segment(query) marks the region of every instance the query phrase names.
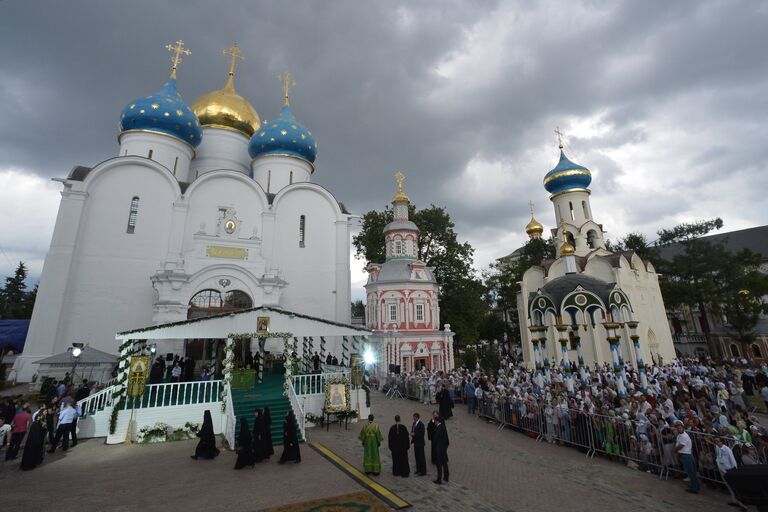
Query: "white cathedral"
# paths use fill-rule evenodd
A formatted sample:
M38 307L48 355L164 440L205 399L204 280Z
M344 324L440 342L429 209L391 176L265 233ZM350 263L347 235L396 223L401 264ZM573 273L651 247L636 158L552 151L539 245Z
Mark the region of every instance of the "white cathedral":
M606 249L602 225L594 220L590 203L591 171L571 161L566 156L560 143L560 162L544 176L544 184L554 208L554 220L558 228L553 231L558 251L555 259L543 261L524 272L517 301L524 361L536 369L541 378L548 377L552 363L563 365L569 373L584 370L586 365L611 363L617 372L625 361L644 372L645 363L671 361L675 354L657 274L651 262L644 260L632 251L613 253ZM530 238L540 238L545 230L533 217L525 229Z
M283 107L273 120L262 122L254 107L234 90L234 77L239 51L236 45L228 50L231 60L228 78L223 88L204 95L188 106L177 91L176 67L187 50L177 41L170 78L159 91L129 102L120 115L119 151L116 156L92 167L76 167L62 181L62 196L50 249L45 261L25 349L15 364L18 381L29 381L37 370L36 360L66 351L76 341L105 352L116 353L115 332L262 305L272 306L346 324L350 322L350 250L351 216L331 192L312 182L317 145L311 132L295 118L289 103L290 77L285 73Z

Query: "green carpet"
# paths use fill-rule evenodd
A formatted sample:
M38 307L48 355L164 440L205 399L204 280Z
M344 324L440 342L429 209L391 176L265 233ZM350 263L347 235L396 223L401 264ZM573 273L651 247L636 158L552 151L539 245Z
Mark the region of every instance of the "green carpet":
M253 429L254 409L258 408L262 410L266 407L270 408L272 440L273 444L282 444L283 425L286 414L291 408L288 398L283 395L283 388L284 376L280 374L264 374L262 383L252 388L232 390L235 415L237 419L236 424L235 439L237 439L240 431L240 418L245 417L248 422L249 428ZM300 442L301 437L299 432Z

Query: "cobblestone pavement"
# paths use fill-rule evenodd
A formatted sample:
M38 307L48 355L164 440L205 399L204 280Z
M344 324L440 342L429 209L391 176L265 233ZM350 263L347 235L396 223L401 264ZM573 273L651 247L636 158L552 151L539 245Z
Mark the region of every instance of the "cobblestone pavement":
M252 469L233 470L236 454L223 451L216 459L209 461L193 461L189 456L195 452L196 440L146 445L104 445L103 438L80 441L79 445L65 453L46 454L44 464L29 473L19 470L19 460L6 462L0 459L0 493L3 510L55 510L59 512L107 511L114 512L169 512L197 510L237 512L254 512L263 508L358 492L362 489L358 484L309 447L302 445L302 463L280 465L276 463L283 448L275 446L278 455Z
M433 466L428 467L428 476L403 478L391 476L391 457L384 441L381 451L383 470L380 477L372 477L415 506L412 510L543 511L583 511L606 510L668 512L672 510L706 512L727 510L728 496L722 491L704 487L700 495L692 495L684 491L686 485L680 481L660 481L657 476L630 469L620 464L597 458L588 461L578 450L539 442L507 429L499 431L497 426L467 414L465 407L457 404L454 417L447 422L450 442L449 452L451 481L449 485L438 486L432 483L436 474ZM362 467L362 448L356 438L363 423L351 424L347 431L337 425L332 425L329 433L316 427L306 431L310 441L320 442L357 467ZM371 407L385 437L396 413L409 428L413 412L419 412L422 418L429 418L433 407L406 400L385 398L383 394L371 392ZM409 451L412 472L416 466Z

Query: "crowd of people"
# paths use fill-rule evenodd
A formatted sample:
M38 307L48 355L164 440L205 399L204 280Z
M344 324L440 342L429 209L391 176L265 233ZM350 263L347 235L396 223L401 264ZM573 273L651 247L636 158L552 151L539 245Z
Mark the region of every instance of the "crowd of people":
M576 447L593 454L600 454L644 471L668 474L676 472L690 481L689 492L699 492L699 477L711 482L724 483L723 475L738 466L768 462L768 433L753 409L763 402L768 410L768 366L753 367L746 361L728 361L716 365L712 360L681 359L665 364L645 367L645 377L628 363L617 373L611 365L566 368L556 365L536 371L503 358L500 369L490 370L481 368L479 362L474 369L458 368L449 372L431 372L425 369L399 375L390 375L384 387L398 390L407 397L426 403L440 403L439 397L449 395L456 401L466 404L468 413L509 426L542 440Z
M20 398L15 400L11 397L4 397L0 412L0 449L5 449L5 461L16 460L21 452L20 469L31 470L43 463L45 453L54 453L60 445L63 452L78 445L77 430L77 420L83 413L78 403L97 390L98 386L85 379L78 385L73 384L68 372L63 379L50 382L42 390L42 395L35 410L29 401Z

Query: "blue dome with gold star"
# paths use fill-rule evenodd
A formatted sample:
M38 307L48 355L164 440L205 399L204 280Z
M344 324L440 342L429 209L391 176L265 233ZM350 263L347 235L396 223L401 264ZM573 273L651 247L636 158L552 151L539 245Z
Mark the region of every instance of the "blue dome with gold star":
M131 102L122 110L120 126L122 132L136 131L157 132L177 138L195 147L200 144L202 137L202 129L197 118L190 108L183 101L181 95L176 91L176 78L169 78L168 82L157 93L137 99Z
M570 161L565 155L561 147L560 159L556 167L546 174L543 181L546 190L552 194L575 189L586 189L591 182L591 172L586 168Z
M249 146L249 153L252 158L264 155L286 155L298 157L313 163L317 153L317 144L310 131L297 120L287 104L282 107L280 114L274 119L268 122L264 122L261 129L252 136Z

